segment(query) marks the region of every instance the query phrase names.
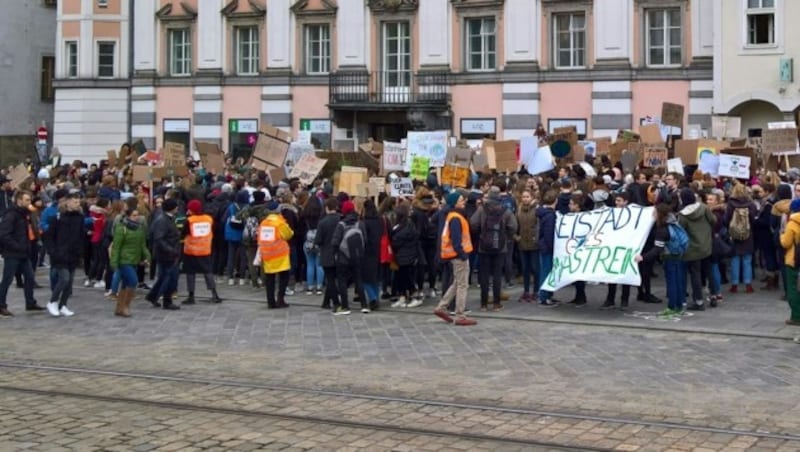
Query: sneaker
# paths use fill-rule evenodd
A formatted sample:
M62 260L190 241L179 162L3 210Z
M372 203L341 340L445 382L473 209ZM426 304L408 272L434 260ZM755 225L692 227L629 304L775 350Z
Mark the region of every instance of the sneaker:
M13 317L13 314L6 308L0 308L0 318L8 318Z
M140 282L137 286L138 289L146 290L150 290L151 288L148 284L144 282Z
M295 291L292 289L287 288L285 292L285 296L291 296L295 295Z
M676 315L679 311L676 311L669 308L667 308L657 313L658 317L670 318Z
M234 286L235 284L235 280L233 278L229 278L228 281L228 285L230 286Z
M463 318L456 319L454 323L457 326L472 326L477 324L476 320L470 318L462 317Z
M101 289L105 290L106 288L105 282L103 281L97 281L93 286L93 288L97 289Z
M47 303L46 307L50 315L54 317L59 317L60 315L59 309L58 306L58 302L51 302Z
M686 308L686 309L690 311L703 311L705 310L705 306L701 304L695 303L691 304Z
M453 318L445 311L441 309L435 309L433 312L436 316L448 323L452 323L453 322Z
M92 285L95 283L90 279L86 279L88 280L85 280L83 285L87 288L92 287Z
M386 300L391 299L391 295L387 293L383 292L381 296L381 299Z
M309 296L313 295L314 291L315 290L311 287L308 287L306 291L306 295Z
M315 293L317 295L323 295L323 291L321 289L317 289Z
M431 288L429 293L429 297L434 299L438 297L438 293L436 289L435 288Z
M576 300L574 303L574 307L579 308L584 307L587 303L588 302L584 299L580 300Z
M403 308L407 307L406 302L406 298L402 295L397 301L391 304L392 309L393 308Z
M365 308L361 308L361 313L364 314L369 314L371 312L369 308L363 307Z
M709 295L706 300L711 308L716 308L718 305L716 296L712 295Z
M423 300L420 298L414 298L416 299L412 299L412 301L408 303L405 307L410 308L415 308L420 306L423 304Z
M604 302L604 304L598 309L603 310L615 309L615 302L611 300L608 300Z
M349 315L351 314L351 311L340 306L338 307L337 307L333 313L334 316Z
M60 313L62 316L69 317L74 315L74 312L68 309L67 306L62 306L60 310Z
M554 307L558 305L558 303L557 303L552 300L540 300L538 304L538 306L543 307Z
M494 312L498 312L503 311L504 308L502 304L493 304L492 308L490 309Z
M515 287L515 283L513 282L508 282L506 286L506 288L511 289L513 289Z
M26 306L25 310L28 312L38 312L45 311L45 308L39 305L34 302L34 304L30 306Z

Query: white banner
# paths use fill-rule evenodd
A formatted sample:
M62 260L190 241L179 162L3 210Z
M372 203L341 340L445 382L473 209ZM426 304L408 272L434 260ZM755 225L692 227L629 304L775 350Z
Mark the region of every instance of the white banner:
M750 169L751 161L750 157L744 156L724 154L719 154L719 165L718 170L719 176L723 176L749 180L751 173Z
M411 164L415 156L425 157L430 159L430 167L442 167L445 163L448 144L448 135L447 131L419 132L408 132L407 139L407 156L404 165L404 171L410 172L411 168Z
M383 170L385 174L392 171L404 171L406 155L406 148L400 143L396 143L385 141L383 143Z
M606 208L563 215L557 214L555 228L553 266L543 285L543 290L554 291L577 281L589 281L605 283L613 283L637 286L641 284L641 278L634 257L640 253L654 223L655 207L643 207L633 204L625 208Z

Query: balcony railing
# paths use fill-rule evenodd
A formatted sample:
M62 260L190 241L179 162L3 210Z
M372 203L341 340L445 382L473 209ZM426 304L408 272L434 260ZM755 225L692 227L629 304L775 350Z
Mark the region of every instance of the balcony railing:
M406 71L384 71L368 72L340 71L331 74L329 79L330 97L329 101L331 105L396 105L400 106L411 105L447 106L449 99L449 72L435 72L413 73Z

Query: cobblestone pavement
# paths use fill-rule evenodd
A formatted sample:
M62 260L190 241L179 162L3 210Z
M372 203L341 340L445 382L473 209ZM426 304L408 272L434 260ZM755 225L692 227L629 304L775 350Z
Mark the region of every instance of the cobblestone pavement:
M605 291L600 287L590 288L590 306L582 309L567 308L541 309L512 301L501 314L476 314L481 322L473 328L452 328L430 315L431 301L414 313L385 311L336 318L316 307L318 297L290 296L290 310L267 311L261 293L246 288L221 286L221 294L229 299L221 305L199 304L174 312L152 309L144 301L135 302L133 319L113 318L113 306L96 290L77 289L71 305L78 314L70 319L23 313L20 291L12 291L9 301L16 318L0 321L0 361L29 362L315 388L566 413L572 413L726 429L794 435L800 433L800 347L786 339L797 333L783 324L787 309L774 292L729 297L722 306L676 322L660 322L618 311L597 311ZM800 450L800 444L777 439L677 429L587 424L566 418L539 425L535 419L523 424L542 428L515 427L525 417L520 415L504 423L537 439L550 438L562 443L633 450L687 449L689 445L715 450L737 448ZM60 416L40 396L0 391L0 400L16 400L34 414L20 416L15 409L0 412L0 442L24 443L25 433L42 415ZM9 373L2 385L99 392L103 387L98 376L60 377L64 383L53 387L47 376ZM90 424L94 412L115 409L91 400L70 401L55 398L71 408L63 431L76 439L81 425ZM136 394L215 404L208 391L187 388L182 396L178 390L143 389ZM274 441L269 431L256 426L275 424L260 417L251 423L271 441L266 447L300 447L296 441ZM313 448L367 447L367 443L318 441L314 435L304 439L318 442ZM450 427L484 433L491 420L479 419ZM187 423L187 438L207 439L203 424ZM159 408L141 407L141 413L154 412L153 418L175 419ZM663 306L632 303L634 309L645 313ZM302 400L289 398L284 405L302 410ZM439 414L438 422L456 419L445 410ZM268 403L263 393L253 394L254 403ZM379 407L407 423L401 412ZM325 436L325 428L304 428L316 434ZM124 438L133 438L146 430L138 429ZM234 393L223 391L216 394L224 399ZM36 291L41 302L47 291ZM630 428L627 437L616 431ZM704 334L703 330L733 334ZM376 449L393 449L388 443Z

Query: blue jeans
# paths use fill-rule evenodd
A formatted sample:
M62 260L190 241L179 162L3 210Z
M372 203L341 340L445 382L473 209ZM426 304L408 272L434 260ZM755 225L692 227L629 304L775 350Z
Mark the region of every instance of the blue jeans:
M539 252L536 250L519 250L523 279L524 293L531 293L530 287L531 279L533 275L534 284L538 283L537 279L539 272L540 263L539 260Z
M158 277L156 282L154 288L158 287L155 299L161 296L170 297L177 291L177 287L179 274L179 268L177 263L157 263L157 269Z
M115 274L115 279L121 282L123 288L128 289L135 289L138 284L137 270L135 265L120 265Z
M59 303L59 309L64 306L66 306L68 298L72 295L72 289L74 273L74 269L70 269L65 267L61 268L51 268L51 273L54 269L57 276L56 277L56 283L53 289L50 301Z
M686 267L683 261L672 259L665 259L663 264L667 289L668 308L674 310L683 310L686 291Z
M321 290L324 278L324 271L320 262L320 257L318 253L309 253L308 251L304 251L306 262L306 282L309 289L316 288Z
M752 284L752 253L740 256L736 255L731 258L731 284L736 285L742 282L747 285ZM740 273L741 275L741 281L740 278Z
M710 267L709 287L709 291L711 295L719 295L721 291L721 276L719 264L718 262L711 262Z
M539 252L539 275L537 288L539 289L539 297L540 301L545 301L552 298L553 292L542 290L541 288L550 272L552 271L553 261L553 253Z
M362 283L365 293L369 302L378 301L379 297L379 289L377 284L371 283Z

